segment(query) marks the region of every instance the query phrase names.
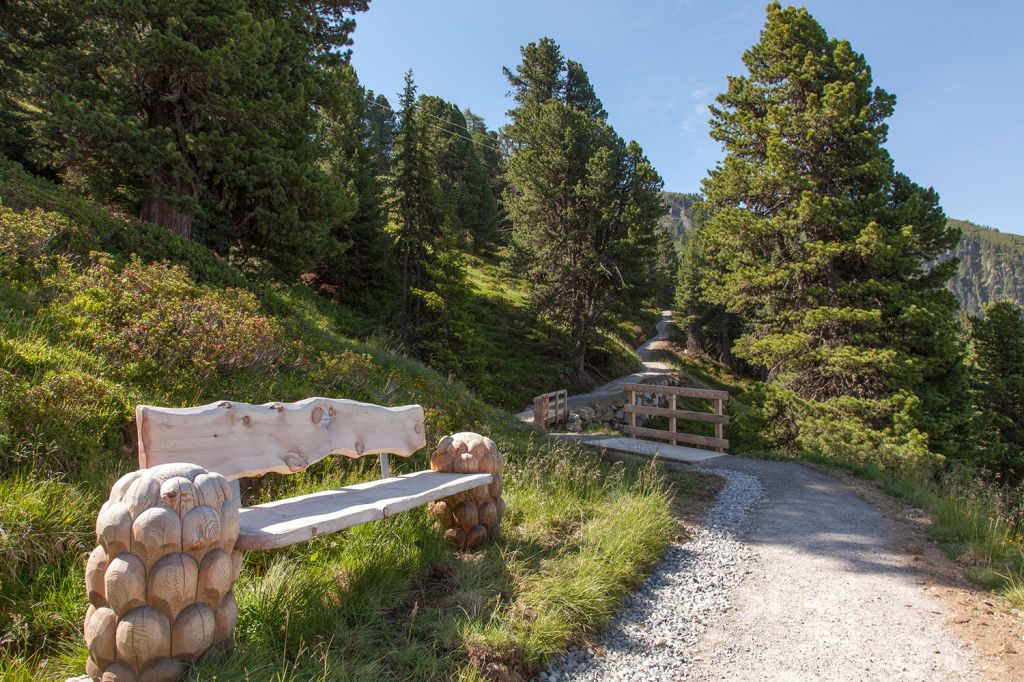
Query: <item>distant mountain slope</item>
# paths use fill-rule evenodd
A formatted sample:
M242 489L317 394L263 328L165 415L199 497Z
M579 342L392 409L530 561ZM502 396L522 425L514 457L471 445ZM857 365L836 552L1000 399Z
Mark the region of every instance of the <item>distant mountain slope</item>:
M958 271L950 283L950 287L959 300L962 308L971 315L977 314L985 303L1006 298L1019 305L1024 304L1024 236L1002 233L997 230L962 220L950 219L950 223L960 228L964 234L953 254L961 259Z
M960 302L961 308L971 315L976 315L987 302L1006 298L1018 305L1024 305L1024 236L1005 233L964 220L949 219L949 223L962 229L962 237L953 254L961 260L958 271L948 284ZM663 201L670 207L660 222L681 247L686 241L685 233L693 226L693 204L701 199L700 194L663 192Z
M701 194L689 193L663 192L662 199L670 208L662 218L660 223L668 232L671 237L681 246L685 243L685 233L693 224L693 204L701 199Z

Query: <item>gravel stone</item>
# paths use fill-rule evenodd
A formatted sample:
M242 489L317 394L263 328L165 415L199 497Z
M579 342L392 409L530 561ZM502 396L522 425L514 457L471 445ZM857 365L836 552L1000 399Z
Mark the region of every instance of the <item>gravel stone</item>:
M698 469L727 479L715 503L706 513L703 524L686 544L673 544L640 589L627 598L622 609L591 650L573 646L552 662L548 669L537 676L536 680L610 680L623 681L676 680L688 676L692 646L714 617L730 609L729 590L747 574L756 555L737 536L748 520L751 507L763 494L757 477L731 470Z

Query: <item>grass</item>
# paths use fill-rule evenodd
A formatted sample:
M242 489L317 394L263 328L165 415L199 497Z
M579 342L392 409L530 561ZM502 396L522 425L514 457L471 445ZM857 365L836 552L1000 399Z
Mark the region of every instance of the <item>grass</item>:
M135 467L132 414L134 404L196 405L224 398L253 402L331 395L387 405L419 403L425 407L428 442L455 431L472 430L491 435L507 458L504 537L475 552L457 552L445 545L425 510L419 509L284 550L247 554L236 594L241 608L234 652L210 654L188 673L193 680L517 679L529 675L554 653L606 622L628 590L640 581L676 533L671 501L673 484L656 467L604 462L575 445L545 439L479 397L501 394L510 406L532 391L550 388L552 365L548 331L529 342L520 284L510 283L502 294L483 295L507 279L489 264L474 264L481 324L491 335L482 352L499 357L492 369L493 383L470 388L370 340L353 338L365 323L302 286L252 281L200 247L170 239L155 228L110 215L110 211L0 162L0 206L12 208L0 218L0 366L0 680L59 679L82 672L86 655L80 630L87 604L82 575L97 511L116 477ZM293 476L268 475L247 494L250 503L374 478L373 462L331 458ZM175 335L213 323L226 338L214 372ZM159 303L164 307L150 335L166 335L168 344L138 345L117 315ZM266 328L277 349L271 357L247 356L234 318ZM161 293L158 301L146 299L146 286L120 299L110 290L129 269ZM645 331L643 322L624 323L610 343L629 344ZM428 467L428 451L392 464L398 474ZM516 333L501 340L501 315L514 317ZM110 270L90 270L97 262L94 250L110 254ZM200 319L190 317L199 301L213 301ZM165 261L185 269L189 282L160 264ZM180 353L170 362L165 354L174 343ZM239 298L227 286L249 292Z
M606 380L635 371L637 362L633 349L655 333L660 314L652 308L619 313L599 327L596 341L588 353L588 371L586 376L579 375L565 334L544 320L538 320L528 308L528 284L514 278L499 265L486 259L470 256L468 260L467 277L471 290L468 305L470 322L475 335L472 351L475 360L465 364L476 368L464 379L485 402L516 412L531 404L534 395L565 387L571 393L585 392Z

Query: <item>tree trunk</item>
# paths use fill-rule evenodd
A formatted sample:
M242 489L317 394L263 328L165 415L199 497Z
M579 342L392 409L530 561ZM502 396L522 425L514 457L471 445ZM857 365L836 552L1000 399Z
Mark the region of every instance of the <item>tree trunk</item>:
M151 176L147 195L143 199L139 218L144 221L151 222L185 240L190 240L191 227L194 217L192 212L186 212L181 210L175 199L182 199L191 197L191 191L186 182L182 180L168 180L161 172L154 172Z

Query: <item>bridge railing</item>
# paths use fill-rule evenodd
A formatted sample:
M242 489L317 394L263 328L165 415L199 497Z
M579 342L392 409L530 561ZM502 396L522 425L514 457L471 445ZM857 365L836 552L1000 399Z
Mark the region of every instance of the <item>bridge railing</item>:
M624 388L629 396L628 402L624 405L623 410L629 417L629 423L624 429L626 433L638 437L652 438L670 441L674 445L681 443L715 449L723 453L729 446L729 441L724 436L724 427L729 421L729 417L723 413L723 403L730 397L727 391L707 389L627 383ZM715 437L677 432L677 420L714 423ZM707 412L677 409L678 398L712 400L713 412ZM667 417L669 422L669 430L648 428L637 426L637 415L644 417ZM644 405L637 402L638 394L650 394L667 396L668 407Z
M534 414L534 423L541 431L545 431L548 424L567 420L569 415L568 410L568 395L567 390L563 389L539 395L534 398L533 406Z

